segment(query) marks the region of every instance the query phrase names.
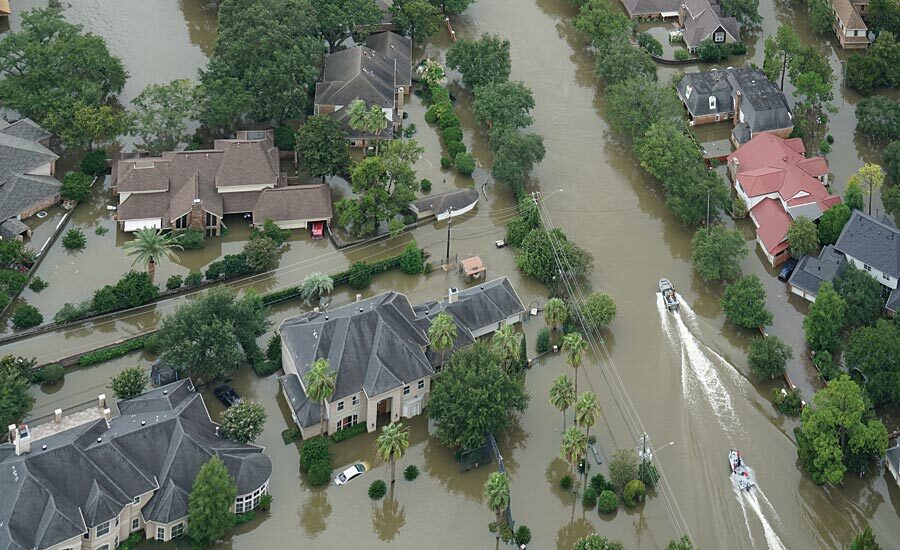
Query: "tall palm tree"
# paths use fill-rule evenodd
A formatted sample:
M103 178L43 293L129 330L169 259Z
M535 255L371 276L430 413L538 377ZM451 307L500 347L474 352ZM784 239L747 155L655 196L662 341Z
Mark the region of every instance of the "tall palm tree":
M562 327L568 318L568 307L562 299L558 298L551 298L546 302L544 309L544 314L545 322L549 325L551 329L555 330Z
M490 510L496 514L496 521L498 526L497 535L499 537L500 527L504 522L504 513L510 502L510 495L509 482L507 474L499 472L491 473L484 486L484 496Z
M348 123L351 129L364 133L367 131L369 114L365 101L359 99L351 101L348 119ZM365 140L363 140L363 146L365 146Z
M391 484L395 484L395 465L396 461L403 457L409 446L409 435L407 430L399 423L392 423L382 428L382 434L377 437L376 442L376 450L380 458L391 463Z
M567 375L560 375L554 381L550 389L550 403L563 413L563 430L565 430L565 422L566 410L574 404L576 400L576 396L572 381Z
M586 391L580 395L575 405L576 417L576 422L585 428L585 436L589 439L589 433L590 427L594 425L601 415L601 408L596 394L591 391Z
M506 325L494 333L491 340L491 351L501 360L501 365L504 369L508 370L513 363L519 360L521 341L523 336L519 331L518 333L512 325Z
M431 347L435 350L440 352L441 356L441 366L443 366L444 360L444 353L452 348L455 341L458 335L458 330L452 316L446 313L441 313L436 316L428 330L428 336Z
M315 360L310 369L304 376L304 381L306 393L309 398L317 402L321 402L322 407L321 412L321 434L324 438L326 434L327 402L334 393L336 385L336 371L332 370L327 359L321 358Z
M582 357L587 349L587 342L584 340L579 332L574 332L568 334L563 337L563 344L562 348L566 355L566 363L575 370L574 388L577 395L577 381L578 377L577 373L582 361Z
M177 259L177 255L174 250L181 250L182 246L178 242L177 237L170 233L165 233L161 230L150 228L144 228L135 232L135 239L124 244L127 254L135 257L132 266L139 263L147 269L151 282L155 279L156 265L161 259L165 258L170 260Z
M374 135L376 139L375 144L377 156L379 151L380 133L388 127L389 122L383 110L380 106L373 104L370 108L367 118L366 128L368 132Z
M574 473L574 468L585 455L587 448L587 437L576 426L572 426L564 432L560 449L560 456L569 464L571 473Z

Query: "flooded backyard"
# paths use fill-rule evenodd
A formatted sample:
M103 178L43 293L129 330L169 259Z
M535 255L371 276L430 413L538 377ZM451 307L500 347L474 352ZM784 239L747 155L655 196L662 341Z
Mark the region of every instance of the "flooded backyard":
M604 411L596 432L604 455L636 444L633 424L620 411L635 408L655 447L674 441L655 456L671 488L671 501L656 495L640 507L607 517L586 509L556 483L567 468L559 456L561 416L546 398L553 377L571 372L559 355L536 364L526 377L531 405L499 445L510 475L513 518L533 531L532 548L568 549L577 538L594 531L623 541L628 548L659 548L678 535L672 517L683 516L696 543L703 548L842 548L868 522L885 548L900 537L900 490L887 475L847 476L843 487L818 488L799 468L791 433L797 423L778 414L768 401L774 385L748 381L745 354L751 333L726 324L719 302L720 289L700 281L690 266L691 234L665 208L660 190L642 171L626 145L608 132L602 99L583 37L572 26L574 11L567 0L480 0L453 24L461 37L496 32L511 40L512 77L532 87L536 102L534 131L545 137L546 159L535 171L531 187L549 197L546 204L554 223L595 256L592 288L609 293L618 303L618 317L603 334L610 357L591 357L579 374L579 385L595 389ZM375 467L361 479L342 487L310 488L299 475L297 446L283 444L280 433L291 421L274 376L262 379L244 368L230 382L242 396L264 403L270 419L258 441L272 460L273 510L236 529L220 548L495 548L495 539L486 529L493 516L482 500L482 486L495 464L461 474L451 452L428 435L428 423L422 415L411 422L411 449L398 465L416 464L423 473L414 483L399 479L393 496L373 504L365 494L369 482L389 476L389 466L375 461L373 433L333 445L336 468L361 460ZM149 83L194 76L211 51L215 30L215 9L198 0L159 2L79 0L66 10L67 17L106 37L112 51L124 60L130 75L122 100L128 100ZM82 228L90 241L85 252L67 253L58 242L49 249L37 274L52 284L40 293L25 291L20 299L38 307L48 321L64 302L80 302L101 286L115 281L131 266L121 247L127 237L115 229L107 192L97 187L91 200L77 208L68 226ZM336 251L327 240L313 241L296 231L276 273L235 281L236 288L276 289L298 283L309 271L338 271L354 261L394 254L413 239L437 258L444 255L446 224L425 225L396 239ZM489 183L475 212L454 220L452 252L462 258L479 253L486 261L489 278L508 274L526 305L545 302L547 290L517 272L513 251L494 249L516 207L507 189ZM154 328L159 319L188 297L155 304L115 319L46 334L0 346L0 354L13 353L49 361ZM739 224L752 251L742 265L744 273L757 273L766 287L776 333L796 351L788 372L809 400L820 382L800 351L805 349L801 325L807 304L786 292L755 248L749 220ZM129 365L149 366L152 356L135 354L93 368L72 371L58 387L36 389L35 417L97 397L114 373ZM877 153L854 138L856 94L837 88L829 130L836 142L829 158L836 194L864 161L877 161ZM772 0L761 0L762 28L745 59L731 59L727 65L762 64L762 40L785 22L828 53L837 76L842 68L831 43L811 36L804 20ZM391 272L377 277L365 295L394 290L407 293L413 303L437 298L462 282L458 275L437 270L420 278ZM201 269L222 254L239 252L250 231L239 218L229 223L229 234L158 268L157 280ZM433 194L474 183L439 168L440 144L436 133L424 122L421 102L413 95L409 109L426 152L415 168L434 183ZM731 485L726 454L738 446L758 477L759 491L749 496ZM483 163L490 163L486 140L472 120L469 95L455 88L466 143ZM674 315L657 304L656 282L663 275L674 281L687 307ZM273 308L273 325L304 310L294 301ZM443 32L425 47L425 55L442 58L450 41ZM52 209L34 233L42 241L63 214ZM542 320L534 317L524 325L531 355ZM344 287L334 292L334 304L351 302L356 292ZM223 409L207 389L205 399L214 421ZM606 380L620 381L627 393L611 392ZM727 122L704 132L728 134ZM660 68L661 81L676 74L676 69ZM479 189L486 176L480 169L473 178ZM41 3L22 0L19 10Z

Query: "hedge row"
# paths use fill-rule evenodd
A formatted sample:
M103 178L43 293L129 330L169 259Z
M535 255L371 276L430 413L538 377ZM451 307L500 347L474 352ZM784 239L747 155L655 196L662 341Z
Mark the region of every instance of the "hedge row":
M83 367L89 366L105 362L125 355L142 348L145 343L146 337L138 337L114 346L85 354L79 360L79 365Z
M359 423L337 431L331 436L333 441L336 443L340 442L365 432L367 428L366 423Z

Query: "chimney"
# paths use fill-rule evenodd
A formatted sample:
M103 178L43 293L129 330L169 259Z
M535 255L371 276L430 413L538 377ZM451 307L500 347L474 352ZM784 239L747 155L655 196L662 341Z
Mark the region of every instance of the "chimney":
M23 423L18 426L18 429L14 424L8 426L10 438L13 442L15 446L15 452L17 456L30 452L31 437L27 425Z
M737 127L740 121L740 110L741 106L742 92L738 90L735 92L733 122L734 122L733 127Z
M63 409L59 408L54 410L54 422L59 425L62 421L62 410Z
M106 398L105 394L100 394L98 397L98 406L101 410L101 411L107 408L106 399Z
M401 112L404 105L405 94L405 90L402 86L398 88L397 99L397 104L396 109Z
M448 302L449 304L453 304L457 302L458 300L458 295L459 291L456 287L451 287L448 291Z
M200 231L203 231L205 227L203 212L202 207L202 202L200 198L193 199L191 209L188 220L188 226L192 229Z
M319 313L319 307L314 307L313 311L316 313Z
M356 293L356 302L357 302L361 301L362 295L358 293L357 295Z
M107 427L109 427L111 419L112 419L111 415L111 411L108 407L103 410L103 417L107 424Z

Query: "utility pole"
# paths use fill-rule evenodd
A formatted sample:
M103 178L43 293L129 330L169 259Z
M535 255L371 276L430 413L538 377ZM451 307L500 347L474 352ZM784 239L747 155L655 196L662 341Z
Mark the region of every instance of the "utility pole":
M451 229L452 223L453 207L449 207L449 213L447 231L447 235L446 256L447 264L449 264L450 249L451 237Z
M707 189L707 201L706 222L706 227L709 228L710 206L710 195L711 189Z

